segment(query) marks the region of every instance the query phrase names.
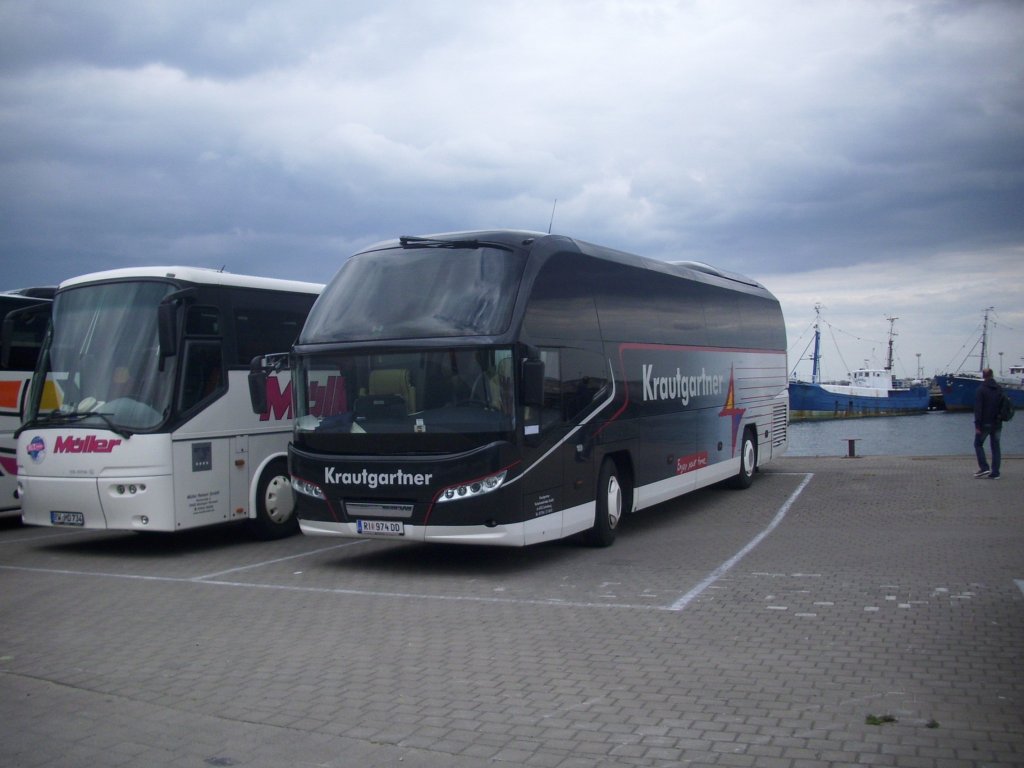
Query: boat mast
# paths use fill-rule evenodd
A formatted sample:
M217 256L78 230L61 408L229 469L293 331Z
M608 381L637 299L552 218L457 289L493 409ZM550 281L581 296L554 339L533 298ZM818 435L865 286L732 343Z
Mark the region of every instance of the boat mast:
M890 325L888 339L888 347L887 358L885 368L887 372L891 373L893 365L893 351L894 337L897 335L894 330L894 324L898 317L888 316L885 318L888 320Z
M979 373L983 374L986 367L987 347L987 332L989 313L995 308L989 307L984 310L983 327L983 331L981 339L980 364L979 369Z
M823 306L819 303L815 305L816 318L814 328L814 348L812 358L812 383L818 384L820 377L819 365L820 343L820 311Z

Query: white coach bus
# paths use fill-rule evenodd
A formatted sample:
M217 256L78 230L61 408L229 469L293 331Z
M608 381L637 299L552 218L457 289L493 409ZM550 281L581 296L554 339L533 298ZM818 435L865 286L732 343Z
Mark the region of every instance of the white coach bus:
M27 395L49 319L49 308L54 291L52 286L16 290L0 293L0 327L2 331L3 346L0 355L0 515L17 514L19 505L16 493L16 441L14 434L22 422Z
M188 267L139 267L88 274L63 282L55 293L50 326L28 397L25 421L18 432L17 467L23 522L33 525L168 532L245 519L259 536L274 538L297 531L286 459L291 426L290 381L271 382L266 413L252 413L246 376L252 358L293 344L322 285L248 276Z

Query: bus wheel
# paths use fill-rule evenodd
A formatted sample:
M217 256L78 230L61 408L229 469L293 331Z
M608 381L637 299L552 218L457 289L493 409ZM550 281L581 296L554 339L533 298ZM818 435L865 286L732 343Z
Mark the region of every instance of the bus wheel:
M257 489L256 504L256 517L250 521L255 535L263 539L275 539L289 536L298 531L298 520L294 513L295 507L294 497L286 462L282 460L275 460L269 464L261 475Z
M595 521L594 526L583 535L587 544L597 547L608 547L614 542L623 512L625 490L620 482L615 462L606 458L602 463L597 486Z
M739 472L731 481L731 487L738 489L748 489L752 484L756 467L756 445L753 431L749 428L744 431L741 446L740 458L741 460Z

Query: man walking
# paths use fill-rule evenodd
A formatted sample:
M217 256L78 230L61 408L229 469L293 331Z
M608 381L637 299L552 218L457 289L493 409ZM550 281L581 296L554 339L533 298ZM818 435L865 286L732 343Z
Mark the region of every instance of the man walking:
M974 409L975 435L974 445L979 469L974 475L975 478L983 478L987 476L994 480L1000 477L1001 453L1000 449L1001 423L999 417L1002 389L995 380L992 369L986 367L983 371L983 380L977 388ZM992 457L991 470L985 454L984 445L986 438L990 439Z

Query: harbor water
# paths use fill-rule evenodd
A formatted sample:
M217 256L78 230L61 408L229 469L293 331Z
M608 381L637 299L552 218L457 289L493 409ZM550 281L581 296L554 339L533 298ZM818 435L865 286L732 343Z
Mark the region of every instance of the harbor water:
M849 438L856 438L855 451L858 456L937 456L960 455L970 457L973 465L973 441L974 437L973 414L969 412L930 411L923 414L915 415L804 422L795 422L790 424L787 456L847 456ZM1001 448L1004 456L1024 456L1024 415L1018 414L1014 420L1003 425L1001 437ZM991 454L986 440L986 454Z

